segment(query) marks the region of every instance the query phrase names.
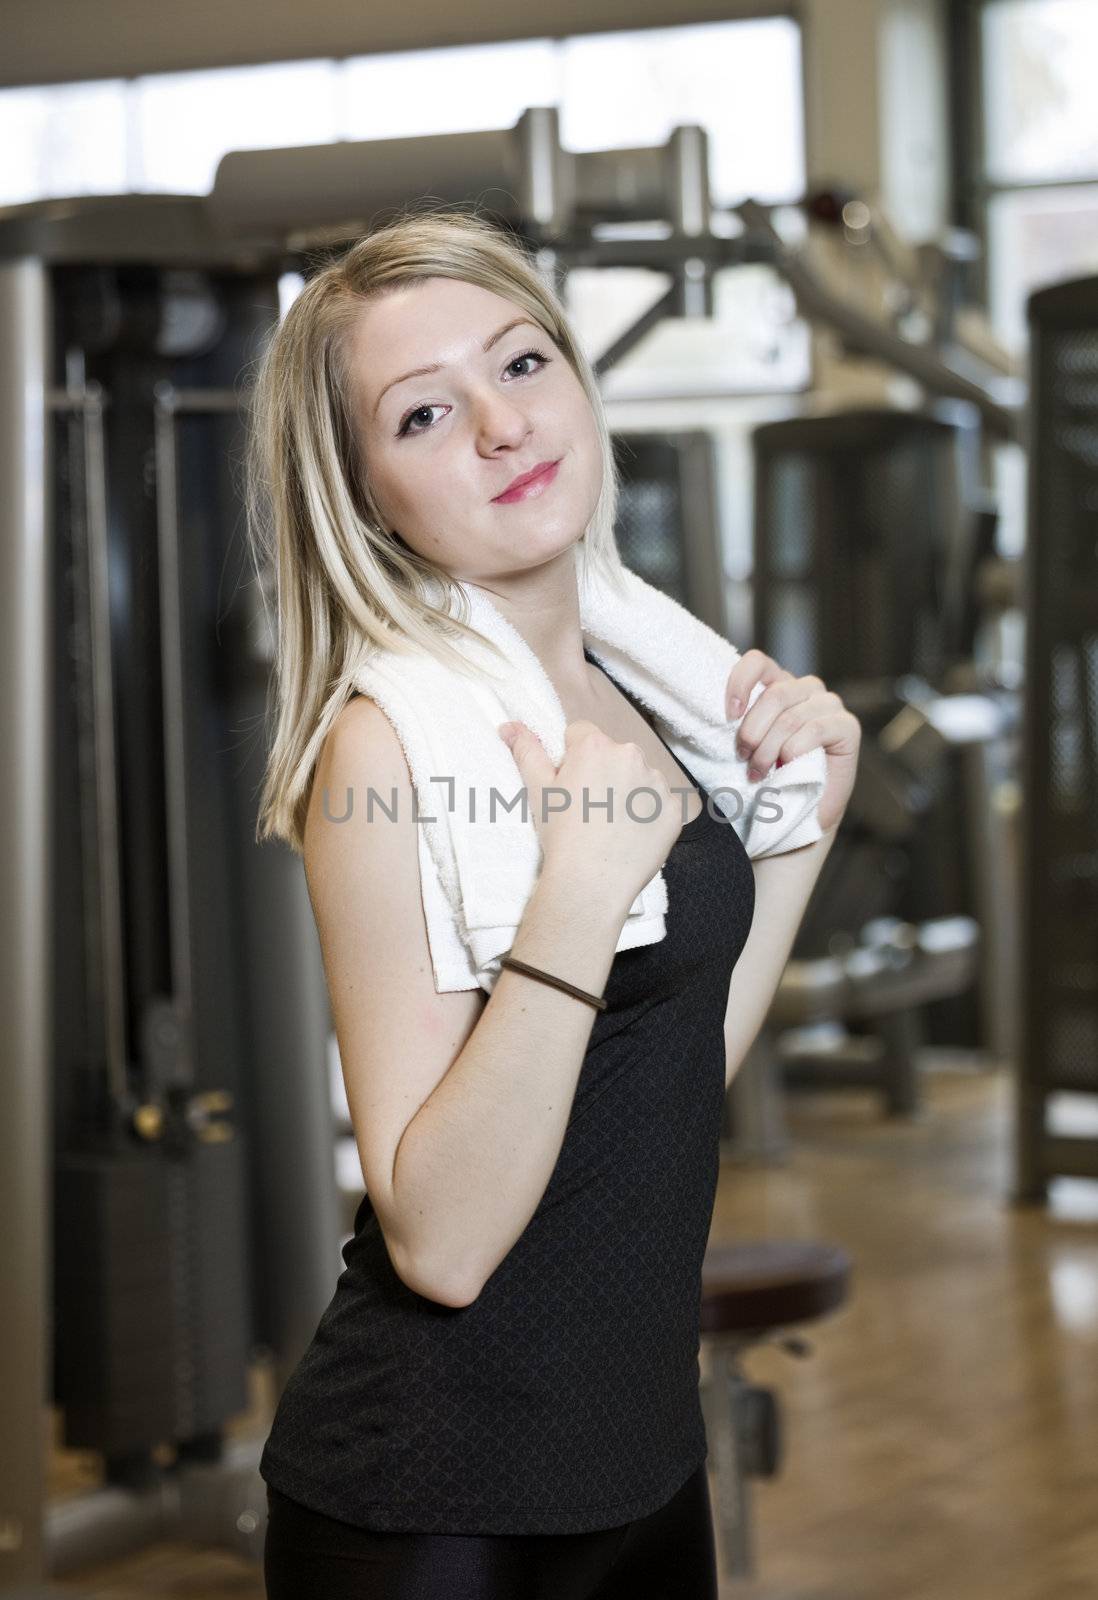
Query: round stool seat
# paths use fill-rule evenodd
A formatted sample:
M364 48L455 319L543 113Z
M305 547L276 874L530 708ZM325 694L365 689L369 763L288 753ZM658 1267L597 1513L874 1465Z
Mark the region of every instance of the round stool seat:
M769 1330L813 1320L837 1308L848 1296L851 1259L842 1248L817 1242L776 1240L708 1247L702 1271L701 1333L710 1334Z

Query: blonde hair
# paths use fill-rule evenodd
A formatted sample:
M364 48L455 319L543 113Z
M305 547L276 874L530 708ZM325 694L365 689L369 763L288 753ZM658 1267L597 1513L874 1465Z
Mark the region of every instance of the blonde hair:
M595 375L568 323L563 305L513 237L476 213L451 210L406 212L316 270L270 335L256 365L247 445L246 494L248 537L264 602L272 585L275 591L274 664L268 713L273 725L255 838L280 837L300 854L314 766L332 722L353 694L356 670L372 650L428 652L460 671L479 671L447 642L456 634L481 641L497 656L494 645L468 623L467 601L450 574L383 528L353 419L347 372L347 335L366 302L432 277L452 278L480 286L514 302L542 327L576 373L591 405L603 458L603 483L596 509L575 550L579 583L598 574L619 585L622 567L613 532L619 477Z

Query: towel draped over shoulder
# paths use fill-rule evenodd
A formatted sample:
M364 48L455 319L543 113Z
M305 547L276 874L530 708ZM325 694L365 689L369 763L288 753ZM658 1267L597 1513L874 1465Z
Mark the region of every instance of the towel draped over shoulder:
M469 606L469 624L501 649L509 665L504 679L497 659L477 641L452 640L465 657L490 669L495 681L476 680L433 658L373 649L354 671L354 687L377 702L397 732L414 785L422 898L436 989L440 992L481 988L491 992L539 875L542 854L532 810L523 803L523 777L497 727L505 721L522 721L538 737L555 767L564 759L566 718L558 696L536 655L481 588L460 582ZM656 730L735 828L751 859L793 850L823 836L817 813L826 778L826 755L820 745L751 782L735 744L739 722L725 716L725 685L740 652L730 642L666 593L622 567L623 594L601 575L579 582L580 622L584 645L596 660L645 707ZM658 870L629 908L616 948L622 950L663 940L668 899L664 874ZM748 710L766 686L759 683L748 700Z

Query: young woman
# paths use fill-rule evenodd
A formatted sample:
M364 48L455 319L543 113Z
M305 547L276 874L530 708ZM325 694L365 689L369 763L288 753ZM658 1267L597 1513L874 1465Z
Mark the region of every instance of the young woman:
M635 705L583 649L576 563L614 564L615 466L596 384L557 299L509 236L470 214L412 214L365 238L309 280L263 353L255 399L250 503L259 553L278 579L277 721L259 827L303 853L366 1189L334 1297L283 1393L260 1467L269 1491L264 1575L270 1600L714 1600L716 1579L697 1365L700 1276L718 1173L720 1118L727 1084L762 1022L853 782L859 726L816 678L794 678L756 650L738 660L728 686L730 717L765 683L740 732L760 771L823 743L829 757L819 842L756 863ZM355 664L372 645L445 653L455 626L425 596L431 578L480 588L534 651L567 713L566 755L557 770L523 724L503 729L530 797L543 863L511 951L535 973L503 968L491 990L436 991L420 892L413 782L395 729L368 695L354 693ZM577 803L546 817L536 800L549 782L575 796L655 788L662 804L655 822L634 821L623 804L594 826ZM662 865L672 913L659 943L615 951L631 902ZM372 789L398 806L336 826L343 795Z

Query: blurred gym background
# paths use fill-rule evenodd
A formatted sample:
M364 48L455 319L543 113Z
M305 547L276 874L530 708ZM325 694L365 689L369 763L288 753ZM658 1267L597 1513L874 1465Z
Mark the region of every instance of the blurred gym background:
M265 1498L255 1467L274 1400L331 1295L362 1186L301 864L284 846L254 844L271 642L243 538L242 459L250 364L316 261L418 196L476 205L514 228L561 291L600 375L625 479L618 533L624 561L725 633L837 688L864 725L859 782L760 1039L730 1092L706 1286L702 1362L724 1593L779 1600L1075 1600L1098 1593L1098 190L1095 0L654 0L399 6L272 0L172 7L40 0L8 9L0 68L0 685L2 700L0 1004L3 1043L0 1595L259 1596Z

